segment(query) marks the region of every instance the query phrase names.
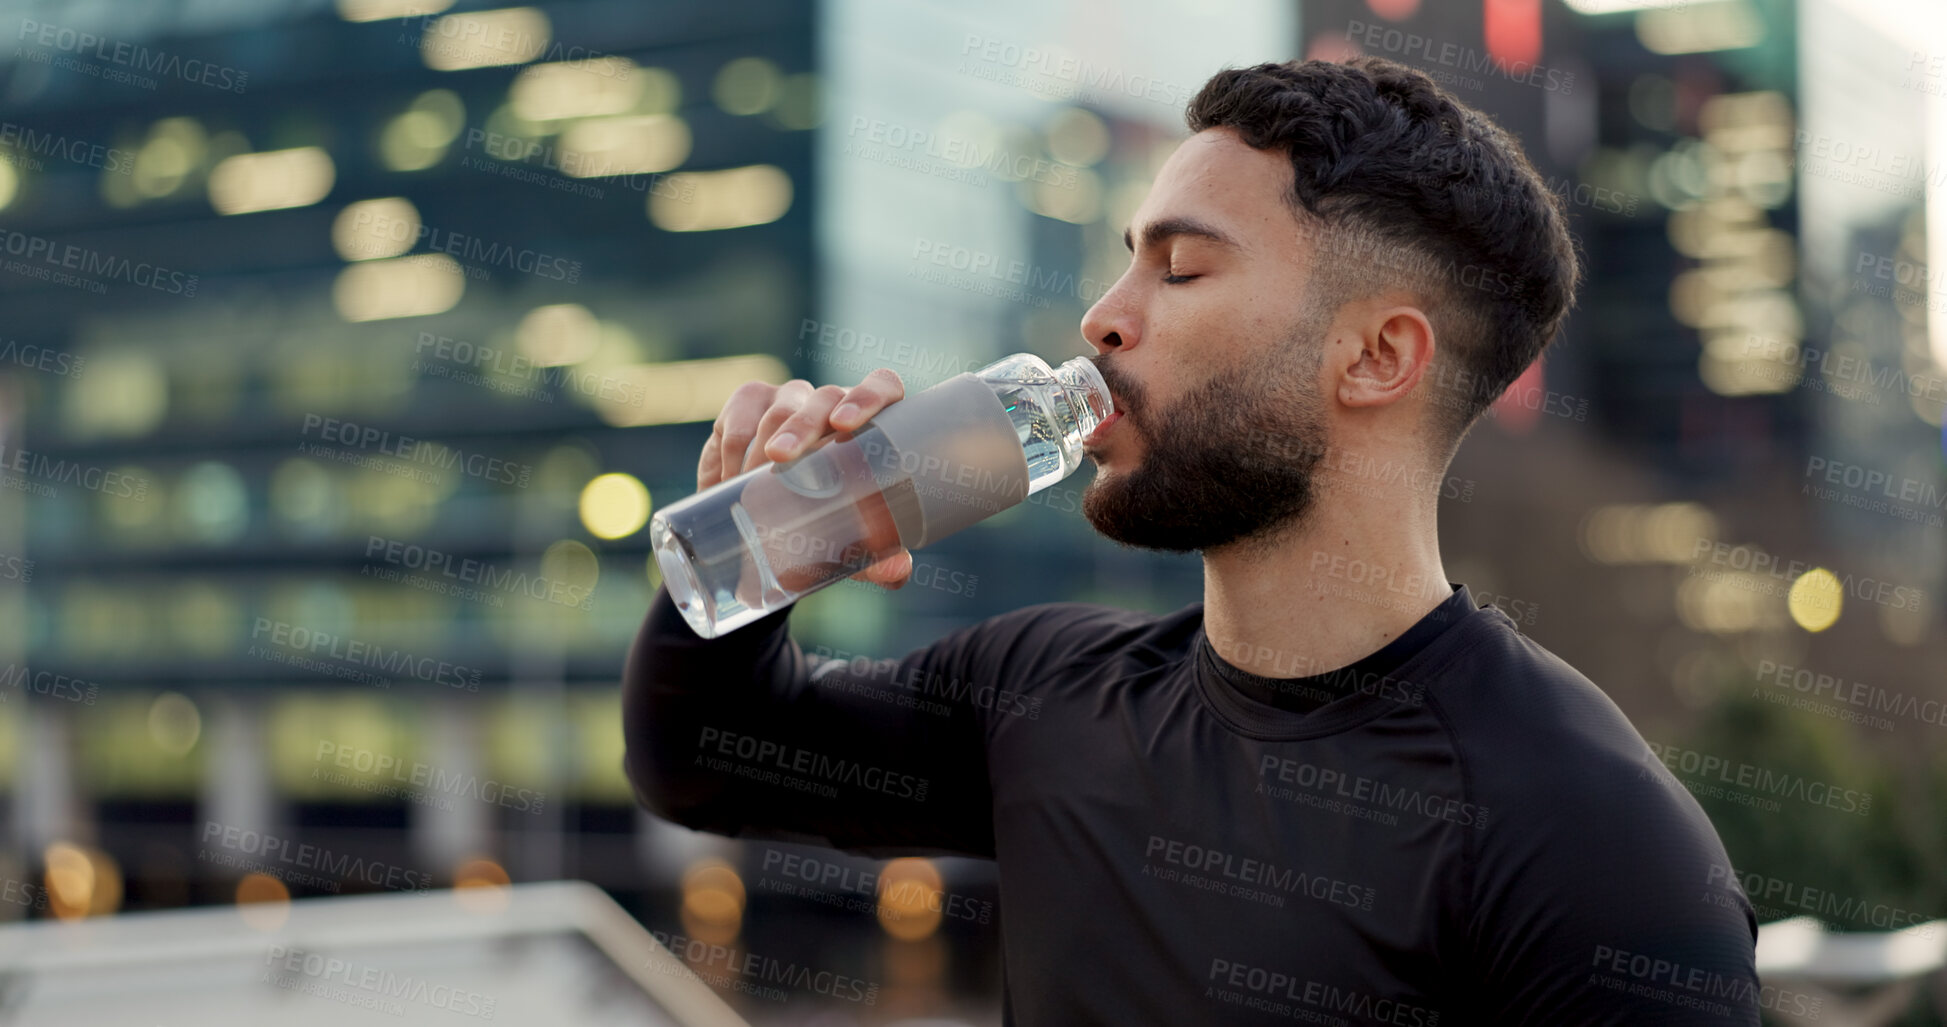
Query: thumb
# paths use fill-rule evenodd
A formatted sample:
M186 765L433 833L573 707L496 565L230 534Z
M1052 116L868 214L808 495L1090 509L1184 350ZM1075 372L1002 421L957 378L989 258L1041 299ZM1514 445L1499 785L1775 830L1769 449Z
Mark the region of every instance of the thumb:
M901 588L913 571L913 557L909 550L901 548L898 552L874 564L865 571L866 580L889 589Z

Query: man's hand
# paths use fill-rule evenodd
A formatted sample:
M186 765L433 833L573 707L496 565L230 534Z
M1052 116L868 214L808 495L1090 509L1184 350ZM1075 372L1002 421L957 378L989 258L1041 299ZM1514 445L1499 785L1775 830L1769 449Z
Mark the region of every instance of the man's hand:
M792 461L827 436L857 428L890 404L905 397L903 382L895 371L879 367L850 389L835 385L813 387L808 381L796 378L779 386L753 380L738 387L717 417L700 457L697 472L698 492L767 463ZM889 588L899 588L912 572L912 554L903 548L851 577Z

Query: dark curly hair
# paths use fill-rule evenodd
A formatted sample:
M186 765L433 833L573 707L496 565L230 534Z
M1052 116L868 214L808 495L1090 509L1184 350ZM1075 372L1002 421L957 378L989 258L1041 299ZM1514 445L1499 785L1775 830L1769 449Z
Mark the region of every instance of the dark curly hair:
M1435 364L1441 381L1460 384L1431 397L1449 456L1481 413L1546 349L1571 306L1580 271L1561 200L1545 184L1515 140L1481 113L1461 104L1421 72L1382 58L1360 57L1339 63L1314 60L1223 70L1206 82L1184 114L1191 132L1228 127L1252 148L1288 153L1295 174L1286 200L1315 245L1313 309L1385 288L1405 287L1421 298L1441 345Z

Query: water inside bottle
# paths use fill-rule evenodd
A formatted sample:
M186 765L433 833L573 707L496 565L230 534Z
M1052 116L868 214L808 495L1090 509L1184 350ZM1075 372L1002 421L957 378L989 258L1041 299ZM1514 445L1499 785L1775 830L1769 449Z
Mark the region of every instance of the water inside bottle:
M867 428L830 437L786 465L765 467L744 475L743 485L700 501L722 503L721 515L691 519L694 534L676 535L659 521L652 522L652 535L671 597L692 625L715 623L716 633L732 630L794 600L833 577L851 575L896 552L901 542L872 467L858 447L830 444L855 438L870 442L877 429ZM682 557L671 550L671 542L681 544Z
M738 628L823 586L933 537L934 528L954 531L971 521L957 513L992 513L1071 474L1084 459L1082 440L1112 411L1107 386L1088 358L1075 358L1054 369L1030 354L1017 354L985 367L977 376L1001 406L1026 464L1025 489L1017 471L990 475L998 425L985 398L973 405L986 412L984 429L976 416L953 443L934 439L947 453L901 451L875 419L855 432L830 436L787 465L760 468L685 500L651 520L651 535L671 598L697 633L707 639ZM928 502L969 504L922 513ZM915 429L909 424L891 430L905 438ZM915 476L929 479L916 489Z
M1108 413L1106 392L1096 396L1084 388L1078 388L1023 361L1003 360L980 373L1003 403L1021 441L1029 469L1029 492L1036 492L1074 472L1084 458L1082 441Z

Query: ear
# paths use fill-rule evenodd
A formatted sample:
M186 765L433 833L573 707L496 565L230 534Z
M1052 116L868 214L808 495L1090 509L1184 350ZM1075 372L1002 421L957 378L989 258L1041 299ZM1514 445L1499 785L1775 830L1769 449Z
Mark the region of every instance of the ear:
M1424 312L1416 306L1401 304L1381 308L1365 319L1365 329L1356 337L1361 349L1354 361L1345 370L1338 384L1338 400L1347 407L1380 407L1399 401L1413 390L1430 366L1435 354L1435 342L1433 330Z

